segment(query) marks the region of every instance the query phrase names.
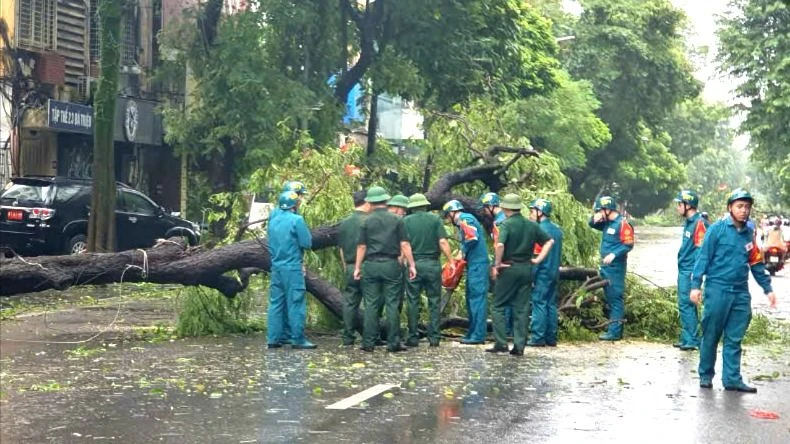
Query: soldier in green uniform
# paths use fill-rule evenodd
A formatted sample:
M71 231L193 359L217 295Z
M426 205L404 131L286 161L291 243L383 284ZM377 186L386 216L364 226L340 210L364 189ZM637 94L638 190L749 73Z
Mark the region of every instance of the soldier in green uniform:
M531 291L532 277L532 266L541 263L550 251L554 243L550 236L534 222L521 215L522 202L519 196L511 193L503 197L501 204L507 219L501 224L499 237L495 250L495 261L491 275L496 279L494 291L493 320L495 346L485 351L496 353L508 352L504 311L506 306L511 305L514 311L514 344L509 354L518 356L522 355L526 343L527 309ZM533 252L536 244L542 247L537 257L533 258Z
M416 279L407 282L408 320L409 335L406 345L412 347L418 346L419 338L417 328L419 318L421 290L425 290L427 296L429 314L428 337L430 346L439 346L440 332L439 328L440 316L439 307L442 286L441 273L440 252L444 254L451 266L454 267L454 259L447 238L447 234L441 219L436 215L427 211L430 203L423 194L418 193L410 196L408 207L412 212L404 220L411 246L417 273Z
M401 218L405 217L407 213L407 209L409 202L409 198L402 194L398 194L393 196L387 203L387 208L389 212ZM402 267L402 274L401 287L399 290L400 299L399 308L399 313L402 311L403 303L405 296L406 287L409 280L408 267L404 257L400 256L399 261Z
M361 304L362 296L360 281L354 279L353 274L356 256L360 227L369 210L369 205L365 200L365 191L359 191L353 194L353 198L355 209L353 213L342 221L339 227L338 242L341 260L343 264L345 277L345 284L343 290L343 345L353 345L355 340L355 318Z
M361 280L362 293L365 306L362 351L373 352L376 339L379 335L379 312L382 304L386 305L386 312L388 335L387 348L391 353L405 350L400 341L400 322L398 309L399 299L398 292L402 275L398 257L403 256L408 263L410 280L416 278L416 270L403 219L387 211L386 203L390 198L385 189L375 185L368 190L365 200L372 205L372 211L361 226L354 272L354 279Z

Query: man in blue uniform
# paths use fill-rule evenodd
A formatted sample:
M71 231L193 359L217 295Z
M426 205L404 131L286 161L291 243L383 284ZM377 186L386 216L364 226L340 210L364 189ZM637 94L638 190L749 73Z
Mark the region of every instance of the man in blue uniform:
M754 231L747 225L754 200L748 191L737 189L729 195L727 202L728 216L711 225L706 234L697 260L692 271L690 300L699 306L703 295L700 289L704 277L705 281L704 299L705 303L702 319L702 338L700 349L699 375L701 388L711 388L719 340L723 337L722 362L722 380L725 390L749 393L756 393L757 389L745 384L740 373L741 343L751 319L751 298L748 286L748 275L750 271L767 296L772 307L776 306L776 298L771 286L771 280L765 269L760 250L756 244Z
M589 221L590 227L603 232L600 248L601 265L600 272L601 276L609 281L609 285L604 288L604 292L609 312L609 326L607 332L599 336L599 340L610 341L616 341L622 339L625 310L624 304L625 278L627 267L627 255L633 247L634 241L634 232L632 226L618 213L615 199L611 196L600 196L595 202L593 215Z
M540 198L534 200L529 204L531 220L538 222L539 227L545 231L553 240L554 244L543 261L535 267L532 295L532 312L530 330L531 336L527 345L535 347L548 346L557 346L558 318L557 303L559 284L559 272L563 234L559 227L550 220L552 205L549 200ZM535 244L534 253L539 256L543 247L539 244Z
M283 185L281 192L295 192L297 195L300 202L301 203L308 192L306 185L302 181L288 180ZM281 338L279 342L283 344L291 344L291 331L288 319L288 315L287 300L286 302L286 306L283 312L283 319L282 321L283 325ZM273 220L275 217L283 212L277 205L270 213L269 221Z
M317 347L305 338L304 327L306 312L305 287L303 260L304 250L311 247L311 234L302 217L296 213L300 203L296 192L287 191L280 194L277 207L282 211L268 223L268 231L269 247L272 261L268 317L267 340L269 348L278 348L282 346L281 342L284 312L286 309L291 332L291 346L295 349L312 349Z
M489 284L489 259L486 244L482 237L483 233L482 227L474 216L463 211L463 206L457 199L446 202L442 210L443 216L458 228L459 238L462 254L467 263L466 298L467 311L469 316L469 328L466 335L460 342L467 345L484 344L487 333L487 296Z
M696 193L690 190L681 190L674 200L677 204L677 213L685 219L681 245L678 254L678 305L680 317L681 329L679 342L673 345L682 350L696 350L699 346L698 323L699 325L698 312L696 305L692 303L689 297L691 286L691 274L706 232L708 224L698 211L699 199Z
M505 214L500 206L501 200L497 193L487 192L480 196L479 203L484 213L489 215L493 220L493 225L491 234L494 250L498 242L500 227L506 218ZM506 330L508 336L513 336L513 310L512 306L506 306L504 311Z

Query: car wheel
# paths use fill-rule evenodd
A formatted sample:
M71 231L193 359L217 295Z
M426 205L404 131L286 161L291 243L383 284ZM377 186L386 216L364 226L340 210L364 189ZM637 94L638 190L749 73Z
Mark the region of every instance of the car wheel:
M70 238L67 244L67 254L76 255L85 253L87 250L87 239L86 235L82 234L77 234Z

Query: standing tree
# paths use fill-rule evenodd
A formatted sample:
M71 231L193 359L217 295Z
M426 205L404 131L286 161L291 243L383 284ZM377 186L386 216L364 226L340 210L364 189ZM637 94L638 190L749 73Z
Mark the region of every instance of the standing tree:
M114 172L114 148L113 141L115 109L120 59L120 38L122 7L122 2L115 0L99 0L97 10L100 26L100 73L97 92L94 100L95 112L95 126L93 156L93 164L94 180L88 230L88 250L94 252L114 251L115 247L115 210L116 192Z
M639 205L632 210L637 214L664 207L684 179L683 167L669 150L669 139L659 125L678 103L698 94L700 85L692 76L692 67L685 55L685 47L681 32L685 21L684 14L667 0L582 0L583 13L572 27L575 38L563 53L565 62L572 76L590 81L601 104L599 115L610 128L612 140L605 148L591 153L586 166L571 175L574 194L581 198L591 198L616 182L624 193L621 197Z
M741 82L735 91L742 100L736 108L747 115L740 129L750 134L752 149L751 158L770 176L774 177L784 203L790 204L790 133L787 129L790 125L790 6L779 0L736 0L731 3L732 11L722 20L719 35L721 43L720 57L723 70Z

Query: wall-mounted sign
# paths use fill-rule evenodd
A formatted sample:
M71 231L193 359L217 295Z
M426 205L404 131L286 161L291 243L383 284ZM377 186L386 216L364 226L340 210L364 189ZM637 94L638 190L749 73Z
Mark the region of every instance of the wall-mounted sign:
M89 134L93 134L93 108L89 106L66 102L55 101L50 99L47 106L48 123L48 127L59 131Z

